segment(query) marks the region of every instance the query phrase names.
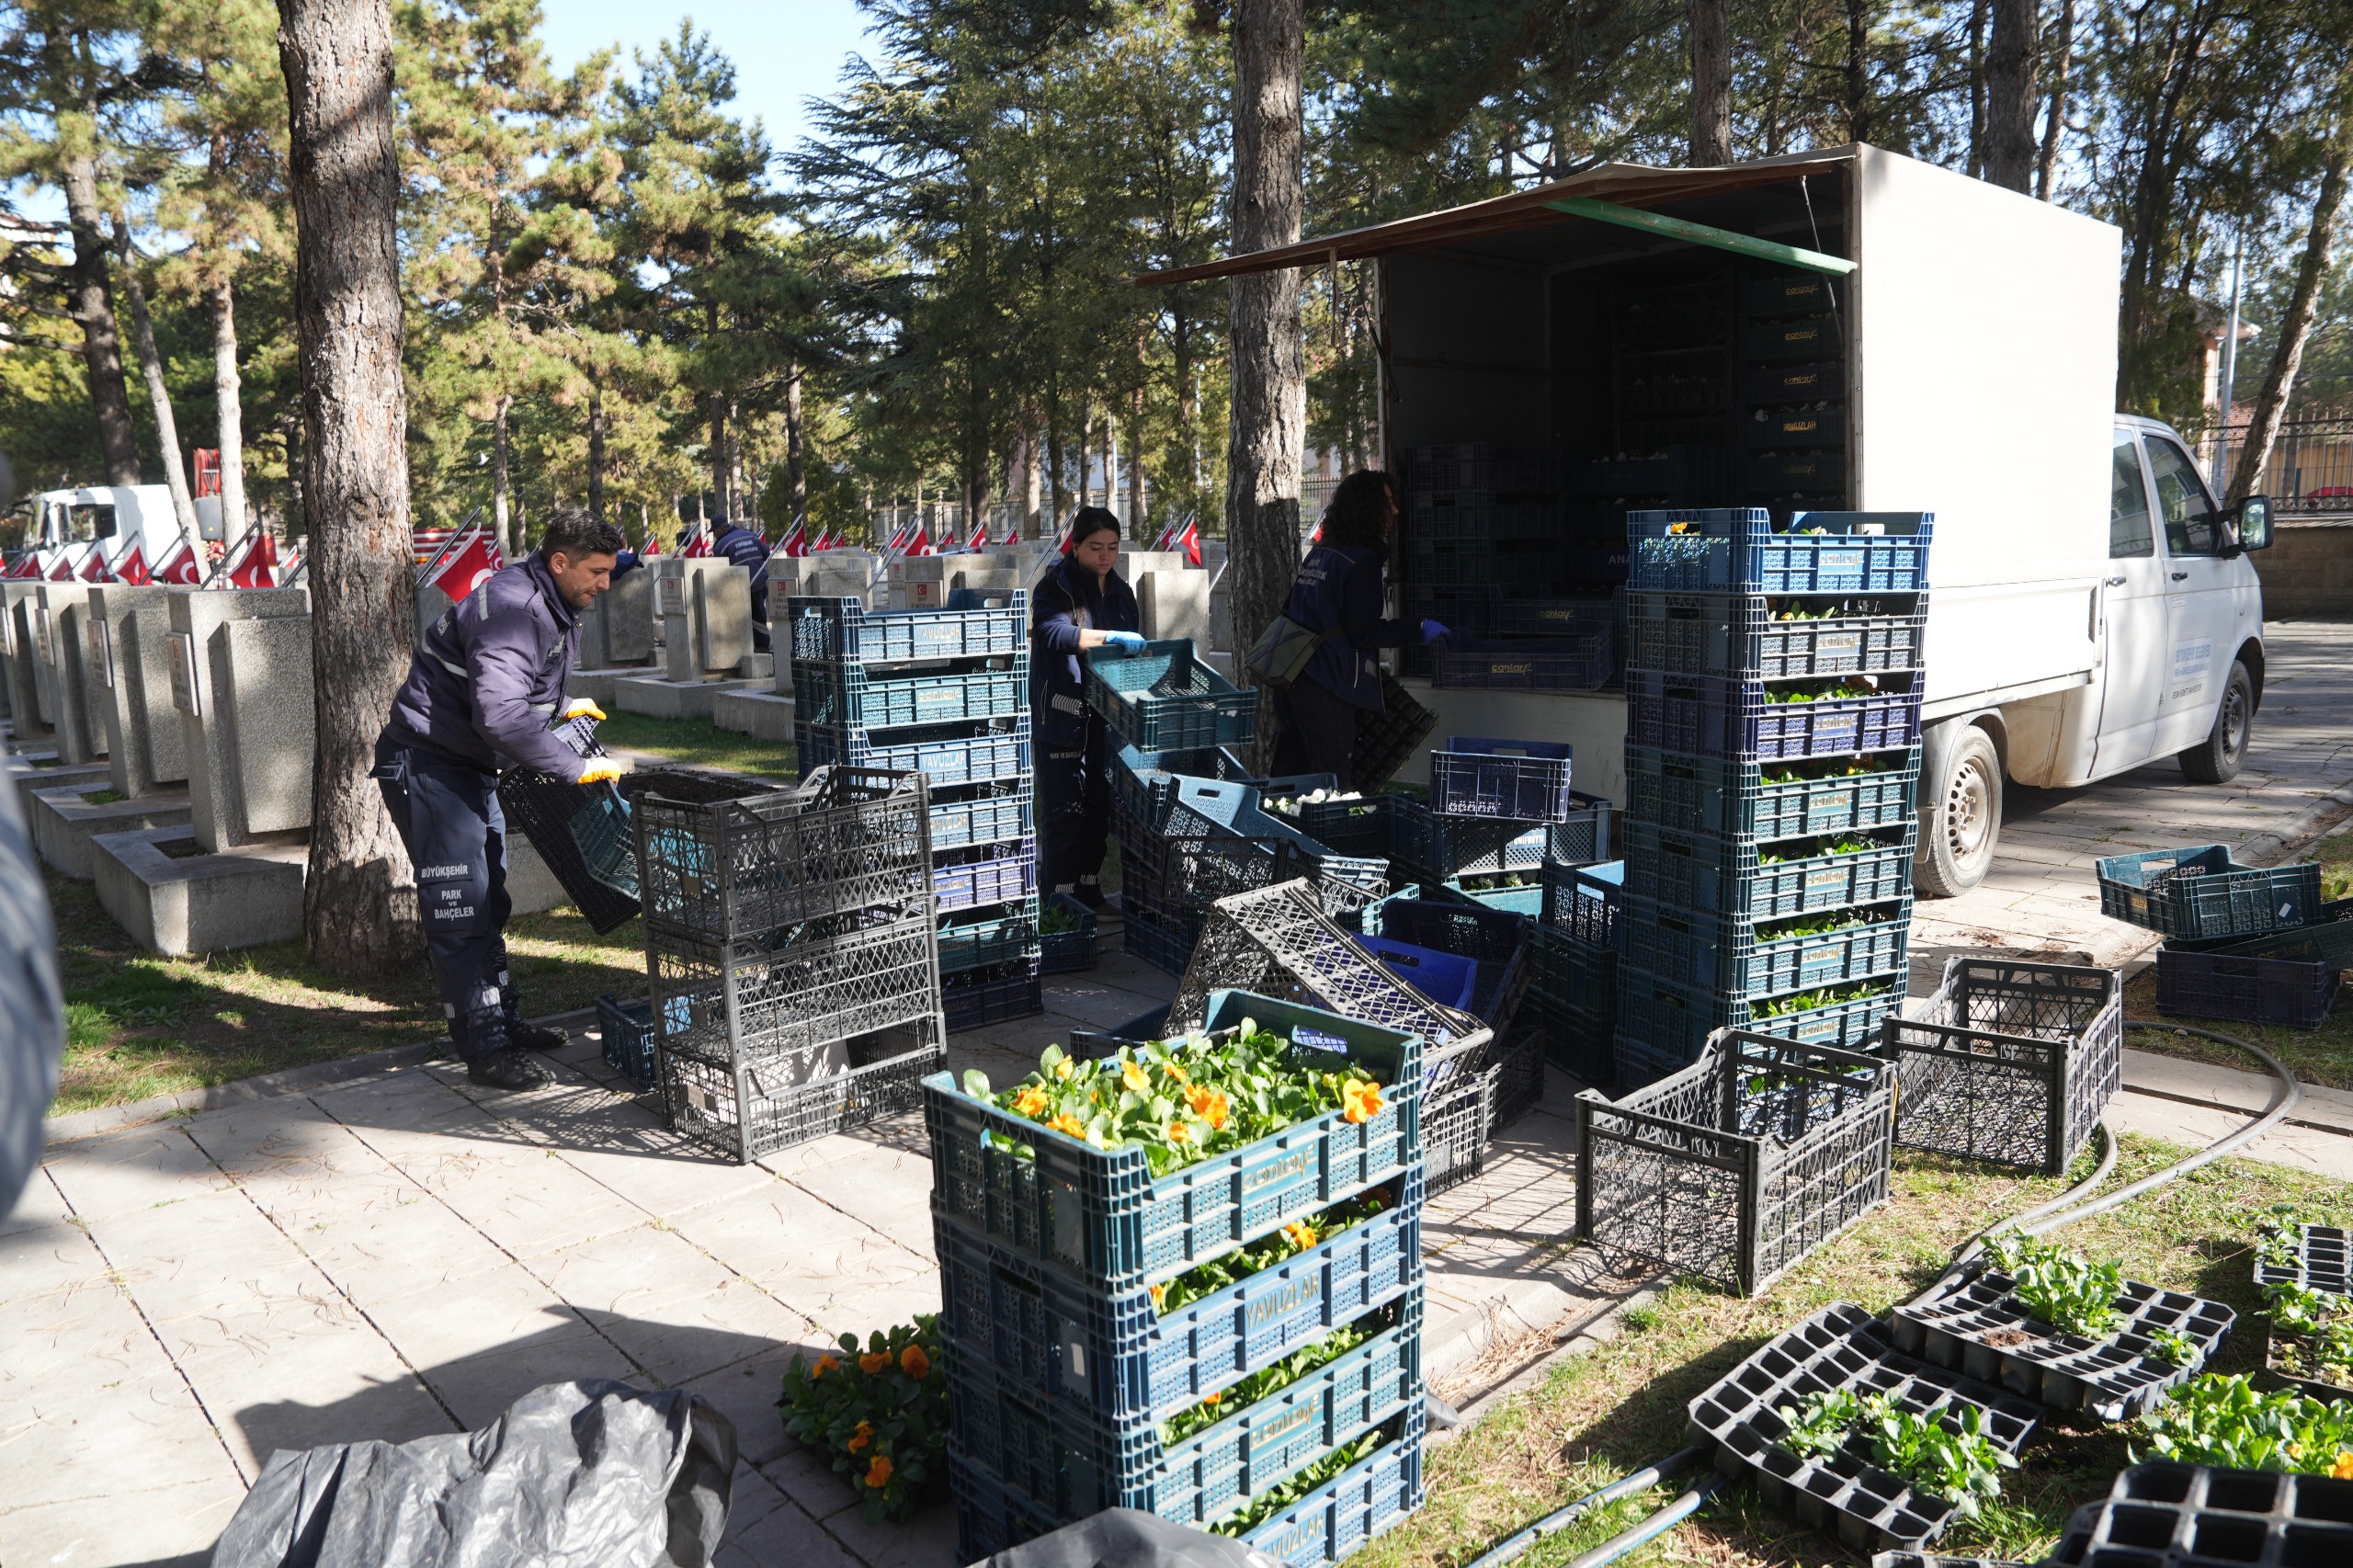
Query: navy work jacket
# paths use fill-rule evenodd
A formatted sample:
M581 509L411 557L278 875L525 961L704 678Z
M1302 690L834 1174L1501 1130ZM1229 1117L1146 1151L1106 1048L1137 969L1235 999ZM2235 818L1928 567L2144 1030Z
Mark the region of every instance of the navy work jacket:
M757 534L739 524L729 524L712 540L712 552L729 560L750 574L751 611L754 619L765 623L768 620L768 580L766 569L770 551Z
M1310 551L1295 575L1284 614L1290 620L1313 632L1338 631L1313 653L1302 675L1349 704L1376 710L1384 707L1375 650L1422 642L1418 625L1383 618L1381 553L1369 547L1318 545Z
M1032 648L1030 687L1034 744L1065 750L1084 743L1086 716L1080 642L1081 630L1137 631L1140 624L1137 603L1131 586L1114 571L1098 585L1095 575L1066 555L1047 571L1030 596Z
M576 660L580 632L578 612L564 601L539 551L498 572L441 614L418 640L408 676L394 699L389 727L398 744L420 744L490 772L527 767L567 778L578 776L583 761L551 733L550 724L563 705L566 685Z

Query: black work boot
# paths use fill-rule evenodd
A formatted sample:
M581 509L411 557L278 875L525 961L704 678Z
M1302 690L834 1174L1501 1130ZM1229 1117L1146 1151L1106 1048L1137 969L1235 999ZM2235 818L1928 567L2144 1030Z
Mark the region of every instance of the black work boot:
M1091 910L1099 914L1105 907L1107 900L1097 878L1082 876L1077 881L1072 894L1077 901Z
M541 1063L513 1048L506 1048L468 1062L468 1076L472 1083L510 1091L527 1090L545 1085L553 1081L553 1074Z

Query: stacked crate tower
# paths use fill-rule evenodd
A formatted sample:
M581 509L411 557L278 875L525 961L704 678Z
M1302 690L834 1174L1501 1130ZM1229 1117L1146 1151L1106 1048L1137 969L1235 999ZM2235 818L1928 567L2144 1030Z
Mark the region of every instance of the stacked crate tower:
M1779 526L1761 508L1630 512L1627 818L1623 904L1615 924L1619 958L1616 1062L1620 1089L1646 1083L1695 1061L1712 1029L1739 1026L1827 1046L1866 1050L1905 988L1931 522L1926 514L1796 512Z
M1237 1538L1294 1568L1323 1568L1407 1517L1423 1500L1425 1274L1419 1241L1424 1196L1420 1038L1238 990L1210 994L1202 1026L1214 1038L1247 1018L1290 1041L1311 1070L1346 1060L1385 1083L1386 1104L1365 1120L1333 1110L1154 1178L1142 1146L1100 1148L972 1095L945 1072L923 1084L935 1178L932 1205L941 1272L943 1361L952 1396L947 1475L958 1513L961 1562L973 1562L1116 1506ZM1260 1253L1256 1272L1235 1258ZM1163 1071L1141 1057L1133 1072Z
M959 592L945 608L872 613L855 598L789 599L796 741L803 778L829 763L920 770L927 778L943 1004L950 1033L1041 1011L1040 944L1029 733L1028 599L1020 591Z

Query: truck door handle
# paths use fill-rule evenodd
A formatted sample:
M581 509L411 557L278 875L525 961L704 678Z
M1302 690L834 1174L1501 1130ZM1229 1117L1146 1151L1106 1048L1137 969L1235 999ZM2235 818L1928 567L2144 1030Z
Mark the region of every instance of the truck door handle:
M2114 586L2124 585L2127 580L2124 576L2119 575L2106 579L2106 585Z
M2186 571L2177 571L2170 574L2171 580L2176 581L2186 580L2188 574Z

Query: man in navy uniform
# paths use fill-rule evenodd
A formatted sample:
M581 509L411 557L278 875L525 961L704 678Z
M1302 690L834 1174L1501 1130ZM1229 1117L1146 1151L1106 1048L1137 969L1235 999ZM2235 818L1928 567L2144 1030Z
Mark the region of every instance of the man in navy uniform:
M518 767L592 784L617 778L620 770L605 758L583 759L552 733L553 723L577 717L606 717L588 700L566 701L565 687L578 654L579 613L607 589L624 535L576 506L556 510L536 551L489 577L425 630L377 745L375 776L415 869L421 917L451 1038L473 1082L509 1090L544 1085L552 1075L524 1051L554 1049L566 1041L563 1032L524 1023L502 932L512 907L506 887L505 822L495 791L500 772Z
M768 614L768 581L766 568L770 551L759 535L739 522L721 521L717 525L711 545L712 554L729 560L749 573L755 652L770 652L771 642Z

